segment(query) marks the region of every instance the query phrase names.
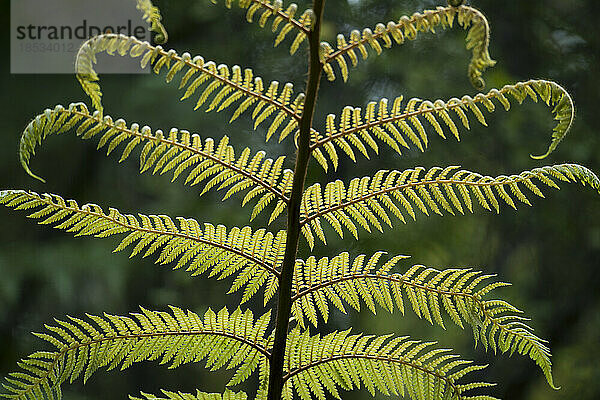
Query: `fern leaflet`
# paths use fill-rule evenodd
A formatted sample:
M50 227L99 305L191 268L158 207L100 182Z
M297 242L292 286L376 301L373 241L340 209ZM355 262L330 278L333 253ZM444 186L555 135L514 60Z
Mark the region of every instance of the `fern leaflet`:
M460 141L458 124L470 129L468 114L472 114L482 125L488 126L480 106L491 113L497 108L492 100L496 100L507 111L511 108L510 97L520 104L529 97L536 102L540 99L550 107L557 123L553 130L552 140L546 154L532 157L543 158L551 153L568 133L574 117L574 107L571 97L561 86L551 81L539 80L530 81L507 85L500 89L492 89L486 94L480 93L473 97L466 95L460 99L454 98L447 101L437 100L433 102L414 98L403 105L403 96L397 97L392 103L391 110L388 100L384 98L377 102L369 102L364 111L347 105L343 110L338 124L335 114L327 115L325 136L318 134L318 139L310 145L321 165L327 163L320 148L324 148L336 169L338 162L337 147L356 162L353 147L369 159L368 148L378 153L377 139L401 154L401 147L410 148L413 144L423 152L428 145L427 125L431 126L438 135L445 139L448 132ZM452 115L460 121L453 120Z
M228 229L221 225L215 226L205 223L203 228L195 219L178 217L176 223L166 215L124 215L112 207L106 214L99 205L87 204L80 207L74 200L65 200L58 195L40 194L18 190L0 191L0 203L18 210L32 210L30 218L40 219L40 224L49 224L78 236L93 236L102 238L119 234L127 235L116 247L115 252L132 246L131 257L141 253L144 257L158 253L157 263L164 264L176 263L174 269L184 268L195 276L208 272L208 276L222 279L238 274L228 292L232 293L243 288L242 302L248 301L262 286L265 290L264 299L265 303L276 293L278 285L278 267L282 261L285 248L286 236L285 231L281 231L275 235L262 228L254 232L250 227Z
M466 40L466 46L473 54L468 70L468 75L471 82L477 89L485 88L485 82L481 77L486 68L494 66L496 62L489 55L489 40L490 30L487 19L479 10L466 6L458 7L439 7L435 10L427 10L422 13L415 13L411 17L405 16L401 17L398 22L389 21L386 25L380 23L372 30L366 27L363 31L353 30L350 34L348 40L343 34L338 34L336 50L327 42L321 42L320 56L324 71L330 81L335 80L335 75L332 65L334 61L338 64L343 80L347 82L349 71L346 57L351 63L353 67L357 66L359 59L356 53L357 50L364 60L368 58L367 43L379 56L385 48L391 48L394 42L402 45L406 39L414 40L419 32L434 32L437 27L444 29L452 27L456 18L458 25L466 29L470 27Z
M244 392L233 392L227 389L223 394L217 393L207 393L199 391L194 395L186 393L178 392L177 393L169 391L163 390L163 397L158 397L152 394L142 393L143 399L137 397L129 396L130 400L247 400L247 394Z
M363 302L374 315L378 306L391 313L396 307L404 315L405 307L412 308L418 317L445 328L442 312L446 313L454 323L464 329L463 321L472 327L476 342L481 341L486 349L515 352L527 355L540 366L550 385L554 388L551 370L550 352L545 341L533 334L533 329L524 323L525 319L519 315L521 311L503 300L484 300L485 296L495 289L509 284L497 281L483 283L494 276L469 269L446 269L442 271L420 265L411 266L404 274L389 273L399 261L408 258L401 255L392 257L385 263L379 262L385 252L378 252L368 259L363 254L351 261L348 253L344 252L330 259L310 257L306 261L298 260L294 273L292 314L301 326L305 327L305 317L317 328L319 314L326 323L329 315L329 303L333 304L338 310L345 313L344 303L359 311Z
M230 121L237 119L242 113L251 110L255 129L266 120L274 116L267 129L267 140L278 133L280 141L296 130L301 116L304 104L304 93L299 93L292 101L293 87L292 83L286 83L281 89L278 81L272 81L266 89L261 77L255 77L253 71L248 68L244 70L237 65L231 68L224 64L217 65L212 61L206 61L200 56L193 57L187 52L179 56L175 50L166 51L160 46L153 46L134 37L111 34L102 34L86 41L79 50L76 61L77 78L92 101L93 106L102 113L103 109L101 102L102 93L98 82L99 78L94 69L97 54L104 52L111 55L129 56L133 58L141 57L141 67L145 68L150 65L154 73L159 74L163 69L167 71L166 82L171 82L178 74L182 76L179 89L185 90L182 100L192 97L202 86L203 88L193 109L197 109L208 103L207 112L215 110L219 112L236 104L237 106Z
M485 382L458 383L459 379L471 372L481 370L484 366L472 365L454 355L449 354L447 349L431 348L434 343L411 340L405 337L362 335L350 335L350 330L332 333L322 337L320 335L310 336L309 332L296 328L289 334L285 358L286 372L282 399L292 400L294 390L302 400L316 399L325 400L327 392L337 399L341 398L338 389L350 390L364 385L374 397L376 390L386 395L405 396L414 400L467 399L494 399L488 396L468 396L467 392L473 389L489 387L494 385Z
M171 307L171 313L151 311L142 308L141 313L135 313L130 316L117 316L107 314L103 317L88 315L87 320L71 317L65 321L57 320L56 326L46 326L48 332L35 335L50 343L56 349L52 351L39 351L22 360L19 364L23 371L10 374L4 387L12 393L1 395L5 398L22 400L33 399L55 399L61 397L61 384L82 377L84 382L98 369L105 367L109 370L118 367L125 369L138 362L160 360L160 364L170 364L168 368L176 368L183 364L206 360L206 367L212 370L223 368L236 370L228 385L234 385L244 381L254 372L260 363L265 363L270 355L267 349L268 340L264 334L270 319L270 312L255 321L251 311L242 312L238 309L230 314L225 307L217 313L209 309L202 318L193 312Z
M136 0L137 4L137 8L143 12L143 17L147 22L151 24L150 30L156 33L154 40L157 43L162 44L168 42L168 34L161 22L162 18L159 8L154 6L150 0Z
M307 35L312 28L315 19L314 14L312 9L307 9L302 13L298 19L294 18L298 7L296 3L291 3L285 10L281 0L275 0L272 2L269 0L237 0L239 7L247 10L246 15L246 20L252 24L255 14L262 11L258 20L259 26L263 29L268 22L270 18L274 17L271 27L272 32L277 34L274 45L277 46L282 42L291 31L295 29L297 33L290 47L290 54L294 54L302 43L307 39ZM235 0L225 0L225 6L230 9ZM217 4L217 0L211 0L212 4Z
M252 155L250 149L246 148L236 156L234 148L229 144L229 139L226 135L217 143L211 138L202 139L199 135L172 128L167 137L161 130L153 131L147 126L141 127L135 123L128 126L122 118L115 121L108 115L102 116L98 112L90 113L84 103L75 103L66 108L60 105L53 109L46 109L44 113L36 117L24 130L20 144L20 158L22 166L32 176L43 181L30 170L29 163L37 145L49 135L64 133L75 128L78 135L84 139L100 136L98 148L106 147L108 155L123 143L123 148L120 161L125 160L137 146L143 145L140 155L140 172L151 170L154 174L172 172L174 181L180 176L185 176L185 183L191 185L204 184L202 195L211 189L226 190L224 200L237 193L247 191L243 201L243 205L256 198L257 203L252 214L252 219L274 201L277 203L271 215L273 221L285 208L292 185L293 171L283 168L285 157L281 156L275 160L265 157L264 150Z
M310 246L314 246L316 236L325 244L326 240L322 224L323 219L343 238L344 227L358 239L358 225L370 232L372 227L382 232L382 222L392 227L390 213L406 224L405 214L416 220L416 209L428 216L430 211L440 215L445 211L454 215L456 211L463 215L466 210L473 212L473 196L485 210L500 212L500 199L514 209L517 202L531 204L521 189L526 189L538 196L544 197L535 183L559 189L556 181L587 184L600 193L600 181L596 175L585 167L575 164L562 164L525 171L518 175L491 177L459 169L455 165L446 168L434 167L427 171L421 167L399 171L380 170L373 177L355 178L346 186L339 180L329 183L322 191L320 184L314 184L305 190L301 207L302 225L302 232Z

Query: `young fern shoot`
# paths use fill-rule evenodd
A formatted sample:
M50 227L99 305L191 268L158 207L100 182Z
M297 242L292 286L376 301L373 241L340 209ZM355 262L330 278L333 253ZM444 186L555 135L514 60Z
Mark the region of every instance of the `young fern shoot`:
M24 170L37 179L30 166L35 151L50 136L73 132L82 139L98 139L98 148L121 152L120 162L137 154L140 173L167 174L202 193L221 191L224 200L240 197L242 205L251 204L250 220L265 212L270 222L287 217L286 229L271 233L268 228L230 227L199 222L193 218L123 213L114 208L65 199L59 195L14 189L0 191L0 202L11 209L28 211L30 218L77 236L120 237L115 251L129 249L131 256L156 256L156 263L186 270L193 277L203 275L231 281L229 293L241 293L238 309L208 310L203 316L173 305L168 311L141 310L127 315L65 317L36 335L52 349L35 352L18 363L21 370L6 377L0 397L8 399L61 399L62 385L80 378L85 382L100 369L127 368L137 362L154 361L176 368L184 364L203 362L209 370L225 369L234 372L222 393L182 393L176 387L158 394L130 395L131 399L164 400L203 399L242 400L252 397L259 400L343 398L343 392L364 387L370 392L419 400L458 399L494 399L486 391L492 384L471 378L470 373L484 369L433 343L409 338L403 331L378 336L343 330L324 334L313 332L329 322L331 313L347 309L411 313L433 325L471 328L476 343L493 352L517 353L533 360L554 389L549 343L535 334L517 306L489 295L507 284L486 273L463 268L439 269L418 264L406 266L407 256L378 251L372 254L314 254L316 240L326 243L331 231L348 241L393 224L394 218L404 223L431 215L464 214L480 208L500 213L502 202L513 208L522 203L530 205L528 194L544 198L543 187L559 188L562 183L579 183L600 193L600 179L588 168L572 163L544 166L509 175L489 176L455 166L376 171L372 176L357 177L345 183L328 175L328 182L305 182L311 156L329 174L336 170L343 155L357 162L356 151L368 158L384 143L400 154L407 148L427 149L431 132L460 139L460 128L469 129L473 117L485 127L485 112L493 113L499 104L507 111L529 98L547 104L556 122L548 150L538 159L548 156L566 136L573 122L574 104L567 91L555 82L540 79L520 82L470 96L440 100L403 99L401 93L392 101L385 98L362 107L345 106L339 115L328 115L322 126L313 122L319 89L340 74L344 82L351 78L348 62L358 68L359 60L421 36L457 26L467 29L466 47L473 52L467 76L478 91L484 89L483 72L496 63L489 56L490 27L484 14L459 0L373 27L338 35L336 46L320 41L326 0L314 0L312 7L300 13L296 4L284 5L281 0L224 0L225 8L243 8L246 20L272 29L276 46L291 36L291 56L302 46L308 46L307 81L303 92L295 92L293 83L265 82L250 69L222 64L122 35L104 34L85 41L76 59L76 75L93 108L79 102L47 109L28 124L22 134L19 155ZM212 139L180 128L164 131L110 116L104 109L99 77L93 66L99 53L140 59L140 66L164 75L167 83L178 80L183 99L195 99L195 109L220 112L231 109L230 121L249 113L255 129L265 124L266 137L285 141L295 157L295 170L284 169L285 156L268 156L263 150L239 149L236 134ZM168 39L159 10L148 0L136 0L159 44ZM260 291L268 311L259 317L241 306ZM259 377L255 393L236 392L234 387L254 375ZM296 254L304 236L312 255L300 260Z

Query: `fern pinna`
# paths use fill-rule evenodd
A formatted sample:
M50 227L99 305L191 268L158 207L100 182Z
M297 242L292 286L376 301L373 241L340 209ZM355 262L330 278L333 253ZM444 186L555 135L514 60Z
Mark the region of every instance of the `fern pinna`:
M60 399L62 383L80 378L85 381L99 369L126 368L137 362L156 360L173 368L187 363L205 361L206 368L234 370L225 393L164 391L158 394L143 393L131 399L248 399L248 394L228 389L257 374L259 385L253 396L258 399L341 398L343 391L364 387L370 392L416 399L492 399L484 390L492 384L469 379L468 375L483 368L431 343L391 334L379 336L343 331L316 333L335 311L361 310L409 313L444 328L449 321L461 328L471 327L475 341L491 351L517 353L532 359L541 369L550 386L554 387L548 343L534 333L519 309L490 293L507 284L479 271L454 268L441 270L407 262L408 256L379 252L369 255L344 253L296 258L301 235L311 249L334 232L341 237L392 227L394 219L404 223L433 214L463 214L479 207L500 213L502 202L515 209L519 203L531 205L528 196L544 197L543 188L578 182L600 192L600 180L587 168L571 163L541 167L509 175L487 176L455 166L378 171L369 177L304 184L311 156L328 174L337 169L342 156L356 161L358 152L369 159L384 144L399 153L411 148L426 151L431 133L459 138L461 129L475 121L486 126L485 114L529 99L549 106L556 122L548 150L539 159L551 153L568 132L575 112L571 97L559 84L544 80L530 80L464 97L444 100L382 99L362 107L345 106L338 115L328 115L322 125L312 123L321 78L347 80L359 61L425 33L457 26L468 29L466 47L473 52L467 75L478 91L484 89L483 70L496 64L489 55L490 28L484 14L459 0L377 26L338 35L335 46L319 40L325 0L314 0L313 7L300 12L296 4L285 5L279 0L225 0L225 7L245 9L245 19L273 30L276 46L290 37L290 54L308 43L308 79L304 93L295 91L293 83L265 82L250 69L222 64L121 35L105 34L92 38L81 47L76 62L76 76L91 100L93 110L81 102L45 110L24 129L19 154L22 166L31 176L30 161L36 149L48 136L72 132L84 139L98 138L98 148L121 152L120 162L138 153L140 172L167 173L200 192L220 191L224 199L240 197L242 205L253 204L250 219L267 212L269 224L287 214L287 228L274 233L265 228L215 226L184 217L124 214L117 210L24 190L0 190L0 202L17 210L27 210L30 217L78 236L121 237L116 251L129 249L131 256L154 256L158 264L231 281L230 293L241 292L240 306L261 291L264 304L276 310L257 317L247 309L208 311L202 316L173 306L167 311L142 310L125 316L110 315L63 318L37 335L53 348L32 354L18 363L21 370L5 378L3 399ZM269 158L264 151L236 148L235 137L210 138L175 127L167 133L105 114L99 80L94 68L98 53L140 58L141 66L178 83L183 99L195 99L194 107L218 112L230 110L230 121L247 112L256 128L264 124L267 140L275 137L296 145L295 170L284 169L285 156ZM136 0L159 44L168 40L159 10L148 0Z

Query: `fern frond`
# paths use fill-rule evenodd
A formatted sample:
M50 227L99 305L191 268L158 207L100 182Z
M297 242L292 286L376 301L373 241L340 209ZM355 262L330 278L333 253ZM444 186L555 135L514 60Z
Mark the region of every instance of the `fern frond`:
M271 28L272 32L276 35L274 46L278 46L293 29L297 32L295 38L290 47L290 54L294 54L310 32L315 21L314 11L309 8L304 11L297 20L294 18L298 8L297 4L292 3L285 9L281 0L275 0L272 2L269 0L237 0L237 1L239 8L246 9L246 20L251 23L256 18L261 28L264 28L270 18L274 17L272 21ZM225 0L225 6L230 9L236 0ZM218 0L211 0L212 4L217 4Z
M564 88L554 82L543 80L530 80L490 90L487 94L480 93L473 97L466 95L458 99L428 101L414 98L403 104L403 97L397 97L391 104L385 97L378 102L369 102L364 110L348 106L343 109L338 123L334 114L328 115L326 123L326 133L311 144L311 150L324 147L335 168L337 168L338 148L355 161L354 149L369 157L367 149L370 148L377 153L378 149L377 141L382 142L401 154L401 147L410 148L415 146L423 152L428 145L428 131L431 129L444 139L450 133L460 141L458 125L470 129L469 113L482 125L487 126L483 111L494 112L498 103L507 111L511 108L510 98L520 104L529 97L536 102L540 99L552 109L552 113L557 123L553 130L552 141L546 153L533 158L544 158L554 150L569 131L574 118L574 107L572 99Z
M342 181L329 182L323 191L318 183L305 189L301 206L302 232L312 249L315 235L325 244L326 240L321 224L323 219L343 238L344 227L358 239L358 225L370 232L372 227L382 232L382 223L392 226L390 214L405 223L407 215L416 220L416 210L426 215L431 211L442 216L444 211L451 214L473 211L473 203L477 202L485 209L500 212L500 203L504 202L515 209L518 202L531 205L524 192L531 192L537 196L544 197L537 185L559 188L557 183L562 182L587 184L600 193L600 180L593 172L582 166L575 164L563 164L538 168L529 171L525 171L518 175L491 177L468 171L452 166L444 168L434 167L427 171L421 167L400 171L379 170L373 177L355 178L346 187Z
M445 310L459 326L463 327L463 320L471 324L474 319L472 315L475 306L474 287L467 287L469 279L462 281L458 279L468 274L467 278L479 277L479 272L470 273L468 269L456 269L441 271L419 265L415 265L404 274L388 272L400 261L410 257L401 255L390 258L385 264L380 261L385 252L378 252L369 258L362 254L352 261L348 252L344 252L330 259L326 257L317 260L313 255L305 260L298 260L294 273L292 314L303 329L307 318L313 326L318 327L318 315L327 323L329 316L329 307L332 303L339 311L346 313L345 304L360 312L362 302L374 315L378 306L391 313L397 308L403 315L405 311L405 303L412 307L417 316L444 327L441 311Z
M198 390L195 395L186 393L162 390L162 397L158 397L152 394L142 393L143 399L137 397L129 396L129 400L247 400L248 396L245 392L233 392L227 389L223 394L217 393L206 393Z
M141 57L141 68L151 67L154 73L159 74L162 70L166 71L166 83L170 82L178 75L182 75L179 89L184 91L182 101L200 92L194 110L208 104L206 111L219 111L237 105L230 121L234 120L250 109L255 129L266 120L273 117L267 129L267 140L278 133L280 141L296 130L303 110L305 94L301 93L293 97L293 86L290 82L280 86L279 82L273 80L266 88L261 77L256 77L250 68L243 69L236 65L230 68L226 65L204 60L201 56L192 57L188 52L179 56L175 50L166 51L160 46L153 46L134 37L111 34L102 34L86 41L79 50L76 61L77 78L90 98L94 107L102 113L103 109L101 102L102 93L98 82L99 78L94 69L97 54L104 53L135 58Z
M109 370L118 367L123 370L138 362L160 360L160 364L169 364L169 368L176 368L183 364L206 360L206 367L211 370L223 368L236 370L228 385L234 385L247 379L256 369L260 361L270 358L266 345L265 331L270 320L270 312L255 321L251 311L242 312L238 309L230 314L225 307L217 313L209 309L202 318L193 312L171 307L171 312L160 312L143 309L129 316L119 316L106 314L102 317L89 315L86 320L70 317L66 321L57 320L55 326L46 326L48 332L35 335L53 345L54 351L38 351L18 363L23 371L10 374L4 386L10 393L2 394L4 398L21 400L36 399L61 399L60 385L67 381L72 382L81 377L85 383L94 372L105 367Z
M184 268L194 276L206 273L211 277L222 279L238 274L231 286L229 294L244 288L242 302L248 301L262 286L265 291L264 300L266 304L277 290L279 273L277 269L283 259L286 239L285 231L274 234L262 229L253 232L250 227L228 229L221 225L204 224L203 228L195 219L178 217L176 221L165 215L124 215L112 207L106 214L99 205L87 204L80 207L74 200L65 200L57 195L48 194L40 195L36 193L17 190L0 191L0 203L14 209L33 211L28 217L38 219L40 224L49 224L78 236L92 236L103 238L119 234L126 235L116 248L115 252L132 247L130 258L140 253L145 257L154 254L158 255L157 263L162 265L176 263L174 269Z
M512 354L517 353L531 358L541 369L549 385L554 389L558 389L554 384L552 373L551 353L546 340L540 338L533 333L533 329L524 322L529 320L518 315L521 311L503 300L490 300L481 302L481 307L477 309L478 322L472 326L476 341L481 341L486 349L491 349L492 351ZM484 287L480 292L488 292Z
M140 155L140 172L151 170L153 174L172 172L174 181L180 176L185 177L185 184L194 185L203 184L201 195L214 188L225 192L224 200L237 193L247 193L243 201L244 205L251 200L257 201L253 217L276 200L277 206L270 217L272 221L282 212L287 204L292 185L293 171L283 168L285 157L282 156L275 160L265 157L265 152L261 151L253 155L248 147L236 155L234 148L229 143L229 139L226 135L217 143L211 138L202 139L199 135L174 128L166 135L160 130L154 131L148 126L141 127L136 123L129 125L122 119L114 121L109 115L101 116L99 112L90 113L84 103L75 103L66 108L60 105L52 109L47 109L30 123L23 132L20 144L20 160L23 167L30 175L44 181L30 170L29 163L37 145L49 135L64 133L73 129L84 139L100 137L98 148L106 147L108 155L122 144L121 161L125 160L136 147L142 147Z
M330 259L310 257L306 260L298 260L294 273L292 314L301 327L305 327L306 318L314 327L318 326L318 315L327 323L331 303L341 312L346 312L345 304L360 312L362 302L374 315L378 306L391 313L397 308L403 315L406 308L411 308L418 317L445 328L443 313L449 316L454 323L464 329L464 322L472 327L476 343L481 341L486 349L515 352L528 356L540 366L550 385L554 387L551 371L550 351L546 345L546 341L533 334L533 329L524 323L525 319L520 316L521 311L503 300L484 299L491 291L510 284L488 280L494 276L469 269L454 269L438 270L420 265L414 265L402 274L390 272L398 262L409 257L401 255L392 257L387 262L380 262L384 252L378 252L369 258L362 254L351 261L348 253L344 252Z
M466 374L486 368L460 359L457 355L448 354L450 350L431 347L436 343L430 342L422 342L403 337L363 335L351 335L350 330L332 333L322 337L320 335L310 336L309 332L295 328L288 336L285 358L286 373L284 377L285 384L282 397L286 400L291 400L295 391L302 400L316 399L324 400L327 392L337 399L341 398L338 388L349 390L365 386L374 397L376 390L384 394L410 398L416 400L465 399L494 399L489 396L469 396L468 392L473 389L489 387L494 385L484 382L458 383Z
M422 13L416 13L409 17L405 16L401 17L398 22L389 21L386 25L379 23L373 30L366 28L361 32L357 30L352 31L347 40L344 35L338 33L336 50L327 42L321 42L320 56L324 71L330 81L335 80L335 75L332 65L335 61L339 66L344 82L348 79L348 60L354 67L358 64L359 58L356 52L358 51L364 60L368 57L367 45L379 55L386 48L391 48L394 42L402 45L406 39L414 40L419 32L430 32L435 33L436 28L446 29L451 28L456 20L458 25L466 29L470 27L466 40L466 46L473 54L468 70L469 79L475 88L482 89L486 86L481 76L486 69L495 65L489 54L490 29L486 18L479 10L466 6L458 7L439 7L435 10L426 10Z
M136 0L137 4L137 9L143 12L143 17L147 23L151 24L150 30L156 33L154 40L156 43L163 44L168 41L168 34L161 22L162 18L160 11L158 7L154 6L150 0Z

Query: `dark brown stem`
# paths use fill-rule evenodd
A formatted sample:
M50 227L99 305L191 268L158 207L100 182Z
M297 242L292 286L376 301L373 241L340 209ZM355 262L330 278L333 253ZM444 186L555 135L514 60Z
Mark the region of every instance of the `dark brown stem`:
M297 154L292 191L288 205L287 240L280 278L275 334L270 365L269 383L267 400L280 400L283 387L283 368L289 321L292 303L292 281L300 232L300 208L310 154L311 129L322 69L319 57L320 35L320 29L325 0L314 0L313 7L315 18L313 30L308 34L309 44L309 59L308 80L306 90L306 99L303 113L300 123Z

